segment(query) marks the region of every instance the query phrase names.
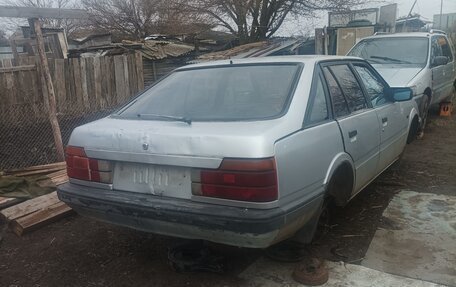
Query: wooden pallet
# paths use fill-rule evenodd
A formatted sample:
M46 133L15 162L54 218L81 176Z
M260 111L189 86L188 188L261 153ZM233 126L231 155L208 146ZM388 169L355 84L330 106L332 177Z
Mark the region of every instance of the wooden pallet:
M55 221L72 213L72 209L64 203L59 200L56 192L52 192L52 193L34 198L10 207L0 211L1 216L10 223L10 226L15 233L20 236L28 232L35 230L40 227Z
M0 197L0 216L9 222L11 228L19 236L25 233L35 230L40 227L66 216L72 212L72 209L58 199L56 192L55 192L24 201L23 199ZM41 175L46 176L48 180L45 179L38 181L38 184L42 183L48 186L50 180L56 186L64 183L68 181L65 162L60 162L51 164L30 167L22 169L8 170L2 172L3 175L12 176L30 176Z

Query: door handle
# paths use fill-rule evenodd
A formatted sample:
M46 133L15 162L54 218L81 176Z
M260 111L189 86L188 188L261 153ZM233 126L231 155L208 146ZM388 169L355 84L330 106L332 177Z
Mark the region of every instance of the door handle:
M386 123L388 120L388 118L387 117L383 117L382 119L382 123Z
M350 139L356 137L357 135L357 130L352 130L354 131L350 131L348 134Z

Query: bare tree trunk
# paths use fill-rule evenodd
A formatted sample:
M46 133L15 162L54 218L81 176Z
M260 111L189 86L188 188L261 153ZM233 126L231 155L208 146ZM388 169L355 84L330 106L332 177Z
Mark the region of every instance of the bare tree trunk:
M35 18L29 20L33 22L36 35L37 44L37 48L39 56L42 69L41 70L44 74L44 78L46 86L48 91L48 96L44 99L48 102L49 112L49 118L53 133L54 140L56 148L57 156L58 161L64 161L64 151L60 128L59 125L56 114L56 102L55 93L48 63L45 51L43 36L39 19Z

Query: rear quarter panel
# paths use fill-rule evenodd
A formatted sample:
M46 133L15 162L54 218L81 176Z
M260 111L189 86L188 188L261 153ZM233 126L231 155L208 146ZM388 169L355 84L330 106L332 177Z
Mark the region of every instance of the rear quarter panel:
M310 199L322 194L325 189L325 181L332 162L344 149L339 128L336 121L332 121L314 127L303 129L276 142L275 149L279 186L279 199L280 205L297 205Z

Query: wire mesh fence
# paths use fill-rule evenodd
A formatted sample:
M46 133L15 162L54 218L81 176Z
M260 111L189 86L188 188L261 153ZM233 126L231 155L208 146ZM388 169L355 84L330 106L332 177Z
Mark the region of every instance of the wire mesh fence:
M107 116L144 88L141 56L136 54L118 56L80 59L61 59L49 60L57 102L57 116L61 131L63 143L67 144L72 131L76 127ZM41 83L41 77L38 65L33 65L35 58L26 60L28 65L13 66L0 62L0 170L21 168L34 165L52 163L57 161L56 149L51 126L49 120L45 97L47 91Z
M15 116L15 122L3 122L0 128L0 170L20 168L56 162L57 158L53 135L50 123L46 118L33 121L30 121L30 114L22 112L19 116ZM76 127L95 120L108 116L114 109L105 109L100 111L68 115L59 115L58 119L62 135L64 145L67 144L72 131ZM22 117L22 120L16 121L19 118Z

